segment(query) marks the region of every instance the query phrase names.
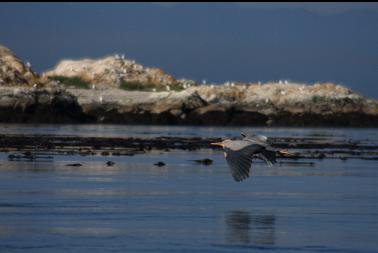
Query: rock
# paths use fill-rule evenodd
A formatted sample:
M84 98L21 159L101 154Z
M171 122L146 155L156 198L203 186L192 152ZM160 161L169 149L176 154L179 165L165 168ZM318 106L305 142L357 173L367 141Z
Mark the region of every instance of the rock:
M202 164L207 166L212 164L213 162L213 160L207 158L205 159L197 160L193 160L197 163Z
M83 165L79 163L73 163L71 164L66 164L66 166L77 167L79 167Z
M83 114L82 110L77 101L76 97L62 90L52 89L50 88L36 89L25 87L14 88L12 87L0 87L0 122L22 122L26 123L30 122L43 123L56 123L79 122L84 122L88 119L86 115Z
M9 161L10 160L16 159L20 156L12 154L11 154L9 155L8 156Z
M69 77L79 77L83 80L95 85L96 88L100 88L119 87L124 82L132 82L136 81L142 83L146 83L157 86L157 87L175 84L176 80L172 76L167 74L162 70L158 68L147 68L128 59L124 59L114 56L108 56L103 58L97 59L65 60L58 63L56 67L45 74L48 77L58 76Z
M160 167L165 166L165 163L160 161L156 163L153 165Z
M224 125L228 123L230 118L230 113L231 109L230 106L226 105L216 104L209 104L209 105L202 107L199 108L190 114L189 115L188 117L190 122L196 122L197 124L206 125Z
M203 106L207 104L198 94L195 90L189 89L184 91L176 92L170 92L166 97L162 98L156 102L155 106L152 106L152 113L159 113L177 110L182 112L186 112L194 110ZM176 112L175 114L177 115L181 114Z
M1 45L0 46L0 87L5 86L27 86L31 87L35 84L39 83L39 76L28 66L22 61L18 58L7 48Z
M172 124L176 124L180 122L185 122L186 115L206 104L201 98L195 90L188 89L180 92L153 92L131 91L127 91L111 88L104 90L94 90L72 89L67 89L71 94L78 98L78 101L84 112L91 118L102 119L101 122L108 123L131 123ZM103 103L100 104L96 101L99 96L105 97Z
M106 165L109 166L113 166L115 163L111 161L107 161Z

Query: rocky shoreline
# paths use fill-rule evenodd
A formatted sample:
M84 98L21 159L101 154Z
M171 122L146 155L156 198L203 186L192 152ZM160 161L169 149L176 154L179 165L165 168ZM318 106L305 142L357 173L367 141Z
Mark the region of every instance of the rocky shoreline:
M378 101L367 98L343 86L331 83L306 84L283 81L264 83L248 83L226 82L222 84L198 84L191 80L177 80L158 68L146 68L132 60L128 60L122 55L111 56L96 60L86 59L77 61L67 60L61 62L52 70L40 75L31 70L31 64L22 62L7 48L0 46L0 122L41 123L101 123L179 125L212 125L317 126L378 127Z
M265 104L258 102L247 102L242 99L234 99L234 101L225 101L209 102L203 92L204 87L194 87L178 92L161 92L125 91L112 88L103 90L67 89L54 88L0 87L0 122L25 123L101 123L134 124L181 125L236 125L297 126L333 126L356 127L378 127L378 106L376 101L360 98L355 99L345 96L337 99L324 97L319 102L303 101L278 103L270 102ZM213 95L232 92L231 88L222 92L222 87L215 87Z

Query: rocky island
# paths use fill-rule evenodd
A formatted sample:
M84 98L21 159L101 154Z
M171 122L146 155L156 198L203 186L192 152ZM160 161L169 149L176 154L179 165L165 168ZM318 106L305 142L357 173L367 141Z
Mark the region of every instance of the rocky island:
M0 46L0 122L41 123L104 123L202 125L260 125L283 126L354 126L359 127L378 126L378 101L367 98L343 86L332 83L323 83L307 84L284 81L261 83L226 82L222 84L199 84L192 80L177 79L158 68L147 68L121 55L108 56L100 59L62 60L54 69L40 74L33 71L30 63L25 63L4 46Z

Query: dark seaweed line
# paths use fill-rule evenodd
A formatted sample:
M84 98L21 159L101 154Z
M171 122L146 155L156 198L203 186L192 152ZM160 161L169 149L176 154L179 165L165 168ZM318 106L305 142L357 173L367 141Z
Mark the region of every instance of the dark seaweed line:
M29 135L0 135L0 152L16 152L8 157L13 160L22 159L36 159L43 158L43 155L51 156L58 155L87 155L120 156L124 155L131 156L137 154L145 153L151 150L160 150L164 151L175 150L183 150L212 149L217 147L212 146L208 143L220 141L220 138L179 137L170 137L138 138L133 137L125 138L93 137ZM295 156L291 157L279 157L285 159L339 159L343 160L352 159L357 159L378 160L378 145L362 143L357 141L353 142L349 140L344 141L320 138L303 138L281 137L279 138L271 138L271 143L273 147L278 149L282 148L291 150L295 150Z
M42 149L46 150L70 146L75 147L90 147L97 150L104 148L129 148L146 150L153 149L182 149L187 150L203 148L215 148L208 143L220 141L220 138L177 137L158 137L146 139L147 138L134 138L136 137L124 138L94 137L60 136L53 136L35 135L31 136L21 135L0 135L0 148L5 149L9 148L36 149ZM370 144L355 142L350 142L350 140L340 141L310 138L271 138L271 143L273 147L278 148L301 149L333 149L337 148L341 149L360 150L378 150L378 144Z

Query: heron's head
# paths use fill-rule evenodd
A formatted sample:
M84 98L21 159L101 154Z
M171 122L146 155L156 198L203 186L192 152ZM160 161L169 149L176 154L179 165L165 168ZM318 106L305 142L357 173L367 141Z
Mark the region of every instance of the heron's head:
M223 148L228 146L228 144L232 141L228 139L227 139L225 140L224 140L220 142L210 143L210 145L219 146Z

